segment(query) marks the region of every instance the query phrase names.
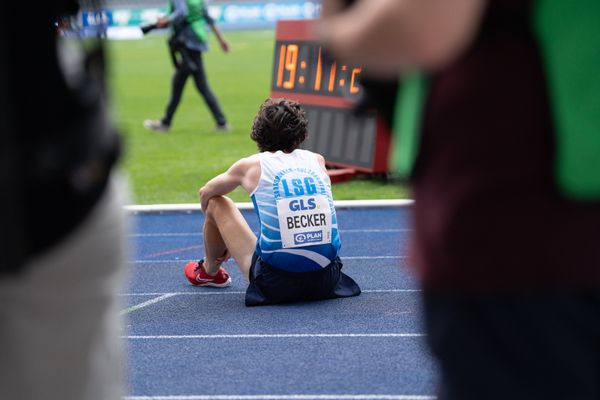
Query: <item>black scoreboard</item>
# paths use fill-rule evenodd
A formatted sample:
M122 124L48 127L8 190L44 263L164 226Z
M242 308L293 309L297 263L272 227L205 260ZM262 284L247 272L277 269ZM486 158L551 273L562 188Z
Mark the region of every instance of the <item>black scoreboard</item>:
M288 90L298 93L343 97L352 97L360 94L360 86L358 82L361 71L361 67L354 67L340 64L325 57L322 47L317 42L305 41L281 41L276 41L275 58L273 69L273 90Z
M360 66L342 64L326 56L323 49L313 36L311 27L314 21L308 20L281 20L276 25L276 38L271 87L271 98L284 97L299 101L307 113L309 124L308 138L302 147L314 151L323 155L329 167L336 167L329 171L333 181L337 181L342 176L351 175L356 172L375 173L384 173L388 171L388 158L390 135L388 128L375 111L369 112L359 118L353 116L352 109L361 94L360 78L362 70Z

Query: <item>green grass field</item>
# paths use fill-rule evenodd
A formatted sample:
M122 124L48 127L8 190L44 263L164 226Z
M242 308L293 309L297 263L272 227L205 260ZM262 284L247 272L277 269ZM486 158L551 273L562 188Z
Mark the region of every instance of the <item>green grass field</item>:
M211 36L211 51L203 57L209 81L234 129L227 133L212 132L214 122L190 77L169 134L154 134L141 127L144 119L161 117L169 95L172 68L164 36L150 36L141 40L109 42L110 66L110 79L114 116L125 140L125 155L122 166L130 181L134 196L132 202L138 204L181 203L194 203L198 201L197 191L206 181L225 170L237 159L256 152L256 147L249 137L251 123L259 105L269 96L274 31L250 31L246 32L224 32L231 44L231 53L224 54ZM408 196L405 187L394 181L359 177L349 182L333 185L335 199L377 199L404 198ZM239 188L230 195L236 201L249 201L248 195Z

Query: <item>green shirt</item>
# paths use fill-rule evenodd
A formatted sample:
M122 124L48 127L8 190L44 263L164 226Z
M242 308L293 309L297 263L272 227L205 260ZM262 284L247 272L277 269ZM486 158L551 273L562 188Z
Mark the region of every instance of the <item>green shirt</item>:
M600 0L583 0L573 4L559 0L537 0L531 20L545 66L556 138L555 174L557 186L565 196L575 200L596 200L600 198L600 76ZM394 135L393 165L402 176L409 177L418 152L419 135L424 102L427 95L426 80L422 74L414 73L403 77L396 104Z

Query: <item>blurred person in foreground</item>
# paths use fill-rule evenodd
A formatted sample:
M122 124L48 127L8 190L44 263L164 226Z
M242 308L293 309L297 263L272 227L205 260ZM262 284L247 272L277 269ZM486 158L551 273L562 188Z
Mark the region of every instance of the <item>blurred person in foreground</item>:
M307 119L304 111L297 102L284 99L268 99L261 106L254 120L251 135L260 152L238 160L225 172L208 181L199 191L202 210L205 214L204 231L205 258L199 262L191 261L184 268L185 277L195 286L225 287L231 285L231 279L221 264L232 255L249 284L245 299L246 306L254 306L302 301L320 300L356 296L360 294L360 289L353 279L342 272L342 263L338 255L341 244L331 190L331 185L322 155L298 148L307 136ZM239 186L243 187L251 197L260 221L260 236L256 237L233 202L225 196Z
M118 299L123 277L126 244L121 183L117 182L113 169L119 153L119 140L107 116L102 45L97 39L89 39L84 46L80 39L61 37L56 30L55 22L60 16L77 13L78 3L69 1L46 1L32 5L26 1L5 3L0 26L0 181L1 189L0 212L0 399L28 400L117 400L123 397L122 359ZM22 31L24 21L14 15L26 15L27 34L36 39L24 44L14 33ZM93 10L98 4L81 2Z
M547 399L599 399L600 395L600 111L598 72L600 68L600 3L591 0L573 4L556 0L362 0L347 8L340 1L329 0L324 3L324 17L318 31L329 52L349 62L360 63L373 74L386 77L401 76L401 86L396 105L396 125L401 167L409 171L415 203L412 261L423 286L425 322L430 346L441 367L439 399Z
M208 39L207 24L215 35L223 52L228 53L230 47L213 19L208 13L204 0L170 0L169 5L171 12L167 17L158 19L156 26L160 29L171 25L172 35L169 40L169 45L175 65L175 70L171 84L171 95L163 117L158 120L145 120L143 124L145 128L160 133L165 133L169 131L175 113L180 101L186 81L191 74L193 78L197 89L206 103L216 123L215 131L230 131L231 127L226 118L213 91L209 85L204 66L202 54L208 51Z

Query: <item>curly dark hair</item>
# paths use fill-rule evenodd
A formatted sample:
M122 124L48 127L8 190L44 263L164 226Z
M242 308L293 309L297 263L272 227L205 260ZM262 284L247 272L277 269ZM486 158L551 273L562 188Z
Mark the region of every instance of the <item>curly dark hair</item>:
M287 153L291 152L300 146L307 136L307 127L308 123L305 112L297 101L285 99L276 99L268 98L261 106L254 120L250 136L257 144L258 148L261 152L268 151L276 151L280 150Z

